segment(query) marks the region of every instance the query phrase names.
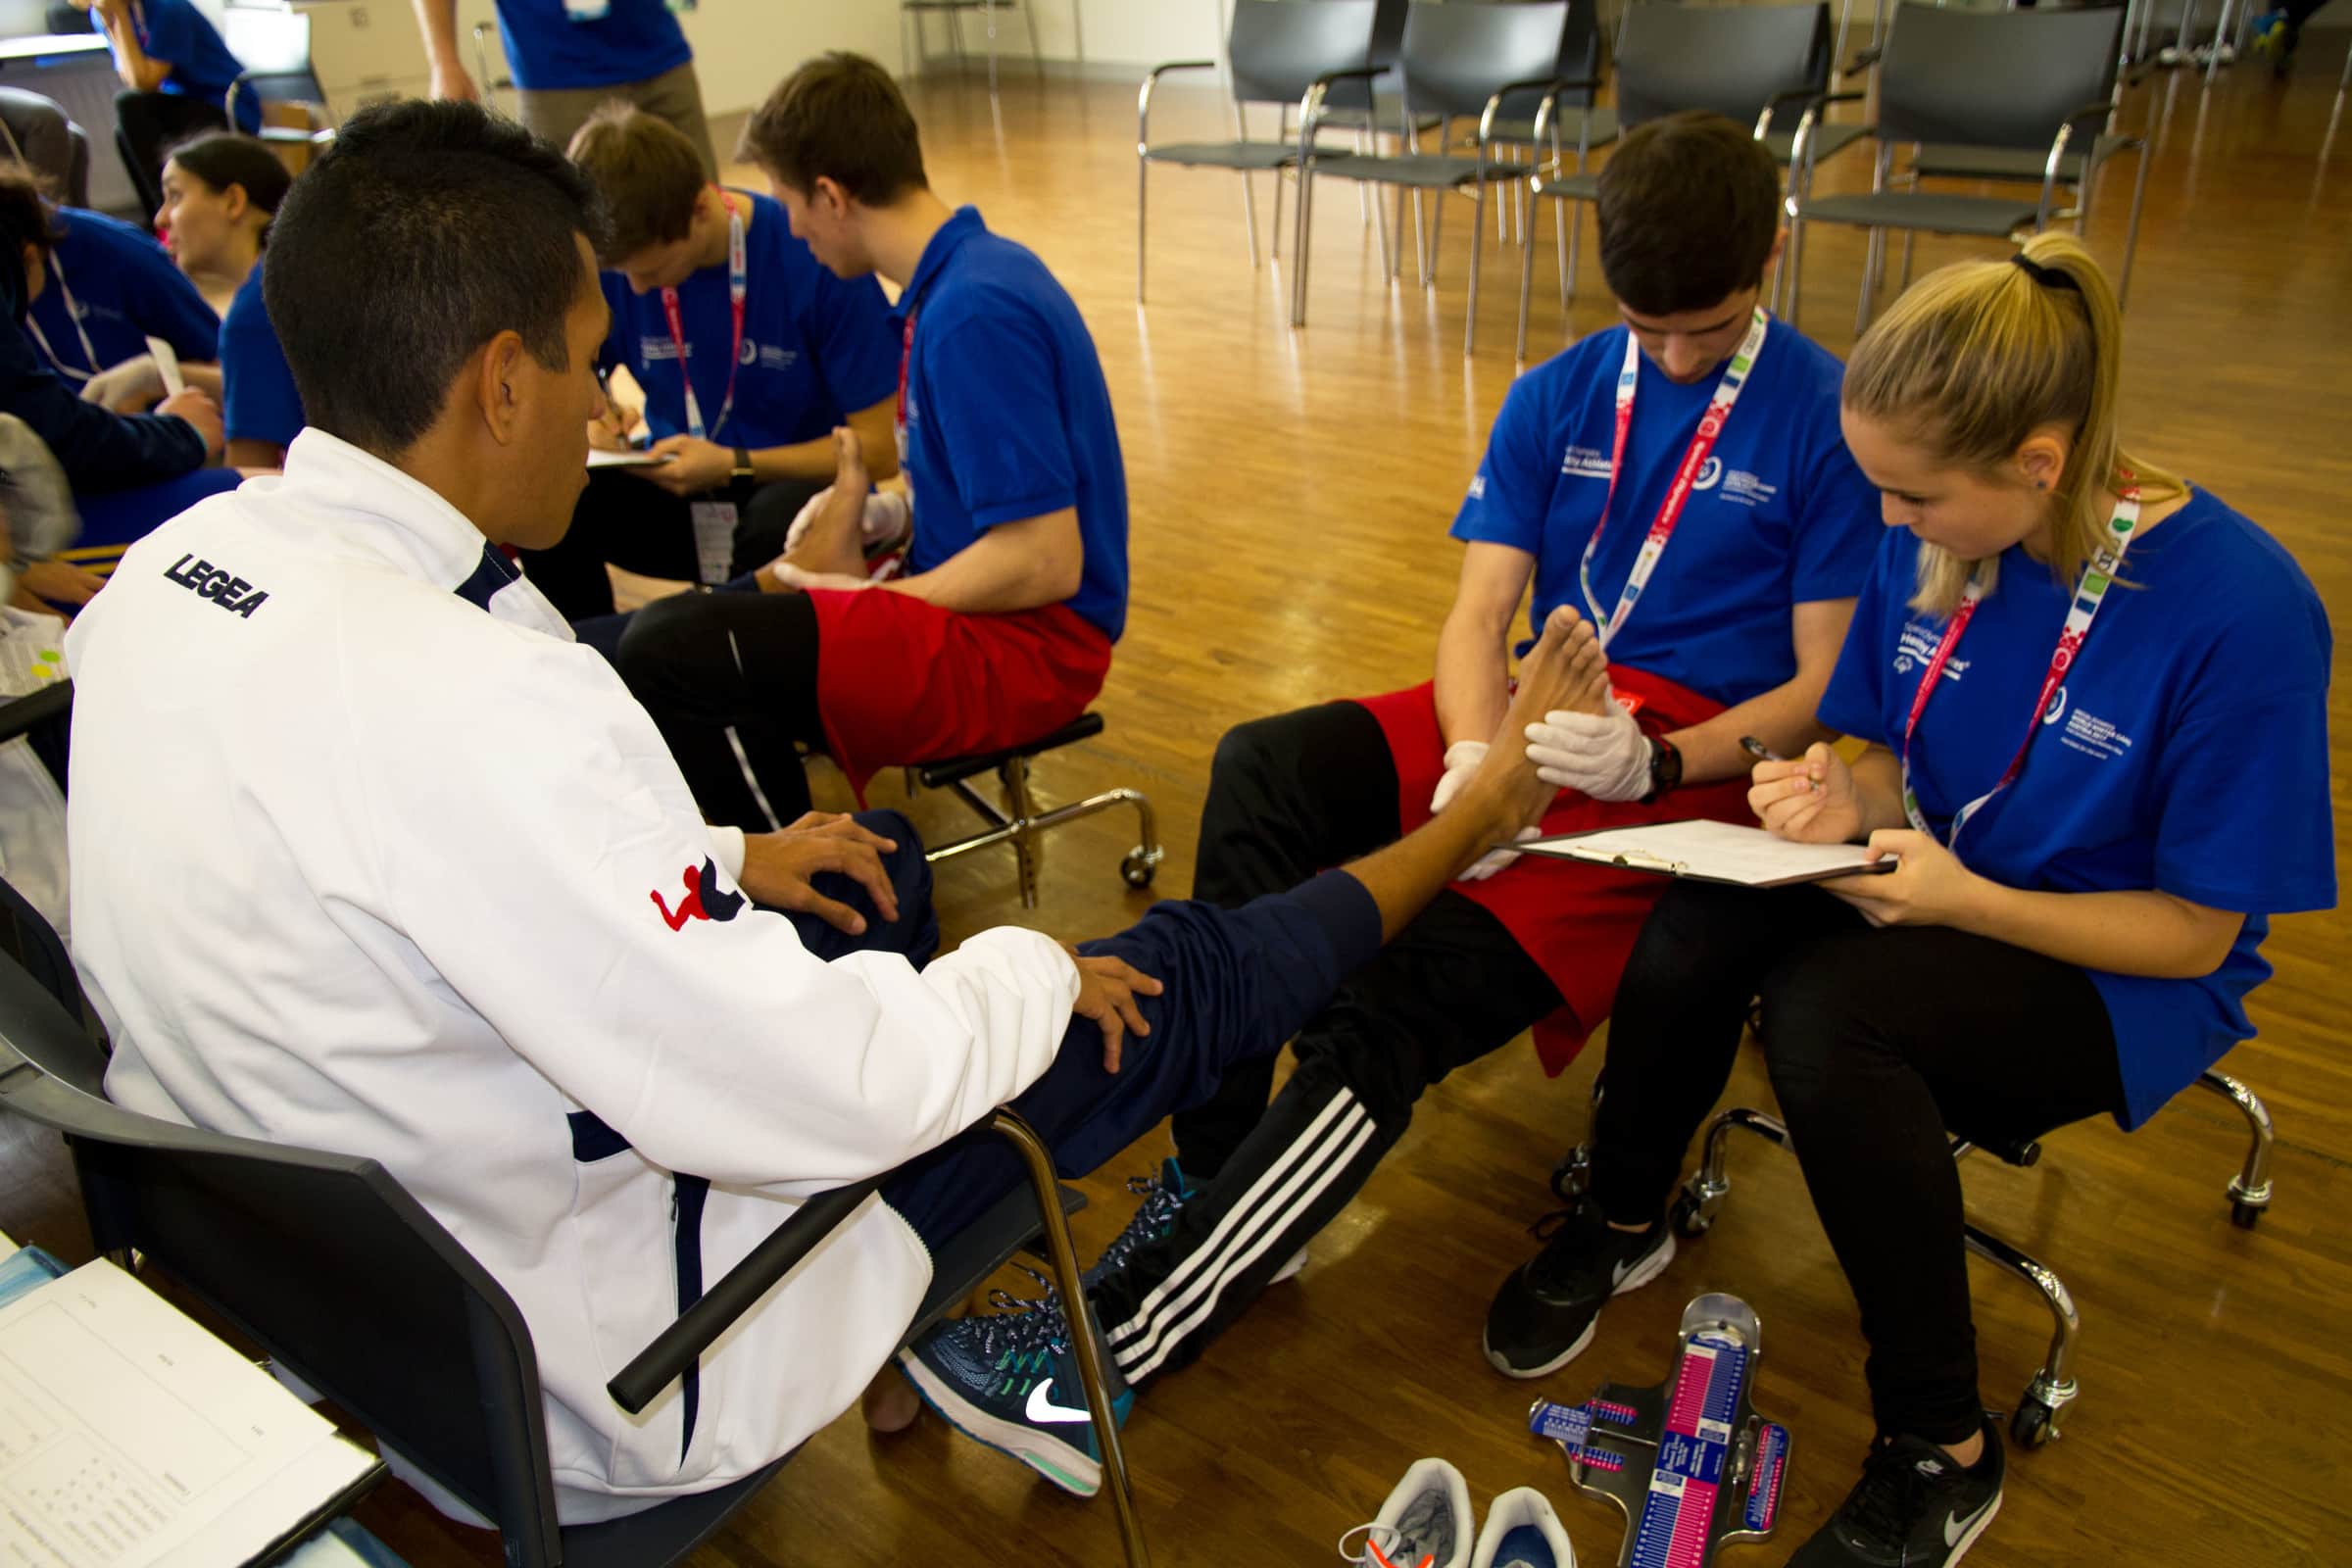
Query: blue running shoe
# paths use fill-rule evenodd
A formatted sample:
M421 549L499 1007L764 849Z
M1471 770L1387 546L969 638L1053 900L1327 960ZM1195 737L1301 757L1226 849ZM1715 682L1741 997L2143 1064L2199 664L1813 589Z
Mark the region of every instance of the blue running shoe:
M1072 1494L1091 1498L1101 1487L1101 1452L1084 1395L1068 1318L1057 1295L1050 1290L1044 1298L1025 1301L998 1294L993 1299L1008 1311L941 1322L899 1354L900 1369L927 1404L964 1435L1015 1457ZM1133 1392L1119 1387L1112 1401L1113 1418L1122 1426L1133 1403Z

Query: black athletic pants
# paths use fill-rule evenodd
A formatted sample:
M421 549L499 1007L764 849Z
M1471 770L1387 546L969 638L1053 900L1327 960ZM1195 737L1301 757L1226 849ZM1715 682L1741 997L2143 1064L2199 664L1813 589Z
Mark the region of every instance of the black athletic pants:
M1225 1085L1207 1104L1177 1117L1181 1158L1195 1183L1213 1170L1166 1239L1144 1247L1096 1292L1095 1306L1120 1369L1132 1384L1189 1362L1251 1301L1273 1273L1347 1205L1404 1130L1420 1094L1456 1066L1501 1047L1561 1004L1556 989L1491 913L1447 889L1304 1025L1294 1044L1299 1066L1270 1107L1265 1101L1271 1058L1228 1064ZM1396 774L1379 724L1360 704L1337 703L1239 725L1219 742L1204 809L1196 897L1234 907L1397 838ZM1231 1140L1212 1165L1202 1138Z
M674 496L625 469L592 470L564 538L550 550L520 552L528 577L567 620L576 621L614 612L606 563L649 576L693 582L701 579L689 499ZM740 576L765 566L783 553L785 535L802 507L825 485L814 481L781 480L763 484L738 481L698 500L732 502L739 508L734 556L729 576Z
M122 90L115 98L117 147L143 205L141 225L151 224L162 202L161 170L172 148L201 132L230 128L221 105L186 94Z
M1609 1219L1631 1225L1658 1218L1683 1171L1689 1144L1726 1087L1751 999L1761 998L1767 1066L1814 1204L1860 1307L1873 1410L1881 1432L1958 1444L1982 1424L1963 1234L1962 1190L1946 1132L1975 1140L2029 1138L2122 1105L2116 1043L2100 994L2081 967L1941 926L1872 928L1857 911L1819 889L1760 891L1683 882L1669 889L1644 926L1619 987L1608 1046L1607 1086L1592 1128L1592 1193Z
M784 826L808 808L808 780L795 744L823 752L826 732L816 702L816 612L806 594L762 594L738 581L730 591L660 598L628 617L612 662L632 696L651 713L706 819L756 833Z

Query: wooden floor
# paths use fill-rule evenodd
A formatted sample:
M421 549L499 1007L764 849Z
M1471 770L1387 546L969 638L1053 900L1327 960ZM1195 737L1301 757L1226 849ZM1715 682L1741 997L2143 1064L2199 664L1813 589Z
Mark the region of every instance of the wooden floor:
M1186 893L1207 759L1221 730L1243 717L1425 678L1457 561L1445 532L1509 380L1517 249L1488 239L1478 356L1461 356L1467 206L1450 215L1437 291L1382 282L1375 239L1345 185L1321 192L1308 329L1287 326L1287 271L1248 264L1235 177L1171 171L1152 174L1152 304L1134 305L1133 87L1030 80L1008 69L998 129L981 87L935 82L917 96L935 187L1042 252L1086 311L1115 394L1133 499L1134 592L1128 632L1102 702L1107 734L1040 765L1042 791L1060 800L1123 782L1151 793L1169 851L1157 891ZM1614 1562L1621 1532L1613 1509L1576 1494L1557 1453L1523 1431L1530 1394L1579 1400L1601 1379L1661 1379L1682 1303L1704 1289L1745 1296L1768 1327L1757 1403L1797 1435L1783 1540L1722 1561L1779 1563L1849 1487L1868 1434L1853 1307L1785 1154L1740 1146L1727 1217L1650 1288L1611 1306L1592 1351L1539 1386L1503 1381L1481 1358L1478 1334L1493 1288L1534 1246L1521 1229L1550 1206L1545 1174L1580 1131L1595 1052L1554 1082L1514 1047L1430 1092L1410 1133L1294 1282L1277 1288L1199 1365L1152 1392L1126 1429L1155 1560L1165 1568L1321 1563L1415 1457L1443 1453L1466 1472L1476 1502L1524 1483L1551 1495L1588 1563ZM2013 1457L2004 1512L1971 1565L2352 1563L2352 1069L2339 1038L2352 929L2333 913L2280 920L2267 950L2278 971L2252 1007L2263 1034L2229 1062L2266 1097L2278 1121L2278 1202L2255 1234L2231 1229L2222 1190L2243 1153L2242 1123L2218 1100L2186 1100L2130 1139L2104 1123L2055 1134L2038 1169L1972 1168L1974 1216L2055 1265L2082 1306L2082 1396L2050 1449ZM2138 448L2209 485L2281 537L2337 608L2351 595L2352 144L2323 164L2338 47L2325 36L2290 87L2242 67L2205 94L2192 74L2159 77L2130 108L2154 120L2155 158L2129 323L2127 427ZM1109 1503L1080 1503L927 1418L908 1435L872 1441L853 1414L828 1430L696 1560L718 1566L1117 1561ZM1012 919L1075 939L1118 928L1145 905L1116 876L1135 824L1102 816L1052 841L1041 908L1019 910L1007 861L987 854L946 867L938 897L950 939ZM44 1141L0 1127L0 1226L68 1250L79 1246L69 1178ZM2011 1402L2043 1353L2047 1316L2016 1283L1979 1271L1979 1329L1987 1399ZM492 1563L487 1538L444 1524L392 1488L364 1516L417 1565ZM1836 352L1849 345L1860 243L1832 233L1811 246L1803 324ZM1120 1178L1154 1166L1167 1143L1155 1135L1091 1181L1080 1248L1091 1254L1130 1211ZM1155 136L1221 134L1216 99L1170 89ZM1538 257L1538 353L1564 343L1548 243ZM2091 238L2119 262L2130 169L2119 165ZM1573 327L1592 331L1612 318L1588 247ZM930 797L910 807L927 835L958 831L956 804ZM1770 1103L1751 1056L1730 1098ZM1930 241L1922 267L1985 249ZM2337 735L2352 736L2338 680Z

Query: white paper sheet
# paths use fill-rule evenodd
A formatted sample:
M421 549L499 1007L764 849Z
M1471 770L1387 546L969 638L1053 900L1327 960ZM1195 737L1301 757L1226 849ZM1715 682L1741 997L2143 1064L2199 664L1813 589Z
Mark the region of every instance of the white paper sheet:
M1760 828L1701 819L1636 826L1529 842L1516 847L1525 852L1606 863L1670 875L1705 878L1753 886L1773 885L1891 867L1867 861L1867 849L1854 844L1812 845L1788 842Z

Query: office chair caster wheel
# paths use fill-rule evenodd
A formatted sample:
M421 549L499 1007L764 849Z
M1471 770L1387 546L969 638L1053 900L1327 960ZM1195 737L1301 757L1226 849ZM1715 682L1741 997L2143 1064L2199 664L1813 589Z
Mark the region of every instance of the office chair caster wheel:
M1121 876L1130 887L1138 889L1150 888L1154 880L1158 857L1139 846L1128 853L1121 862Z
M2256 1228L2264 1211L2264 1205L2257 1205L2234 1200L2231 1205L2231 1223L2237 1228L2250 1231Z
M1670 1210L1669 1219L1671 1228L1678 1237L1694 1240L1704 1236L1711 1228L1714 1216L1708 1213L1696 1199L1687 1192L1679 1193Z
M2010 1422L2010 1438L2019 1448L2029 1450L2041 1448L2058 1435L2054 1425L2054 1412L2038 1399L2028 1396L2021 1400Z
M1570 1204L1578 1202L1587 1191L1589 1183L1590 1153L1586 1146L1580 1145L1561 1157L1551 1173L1550 1187L1557 1198Z

